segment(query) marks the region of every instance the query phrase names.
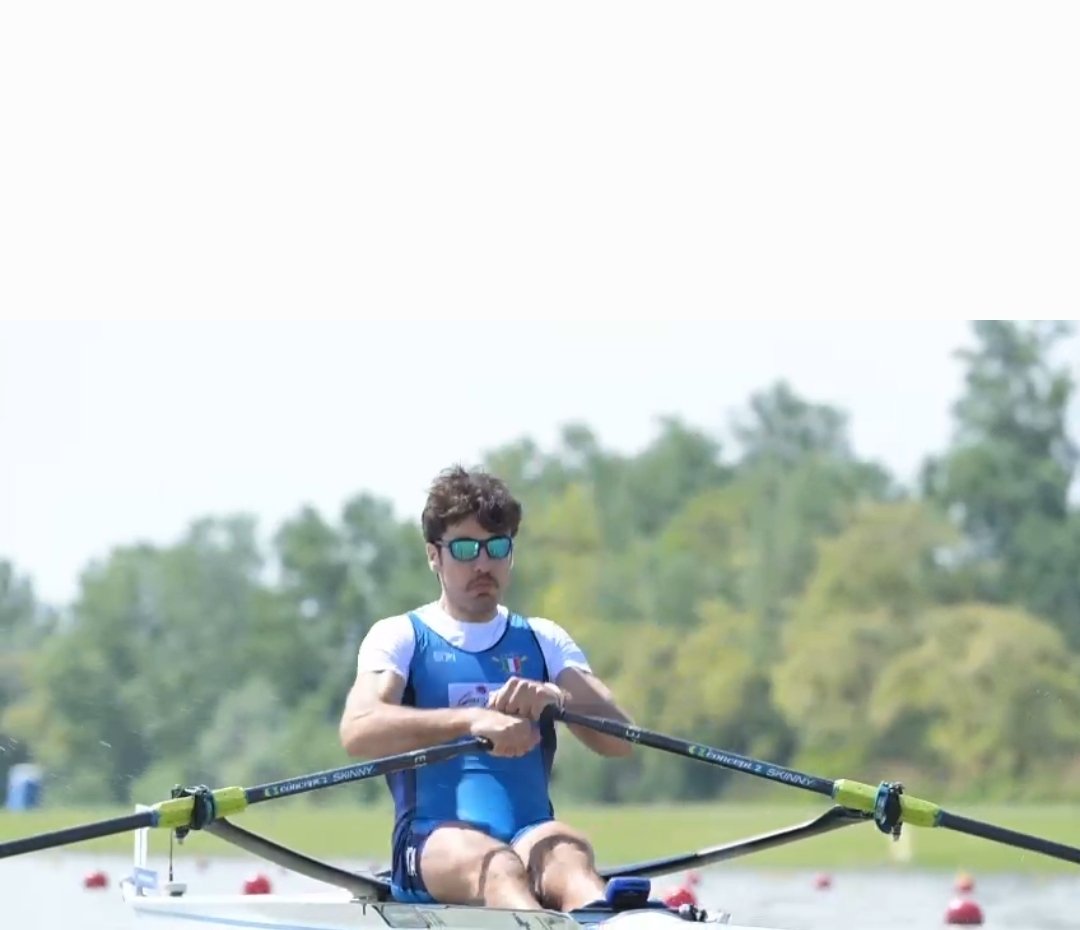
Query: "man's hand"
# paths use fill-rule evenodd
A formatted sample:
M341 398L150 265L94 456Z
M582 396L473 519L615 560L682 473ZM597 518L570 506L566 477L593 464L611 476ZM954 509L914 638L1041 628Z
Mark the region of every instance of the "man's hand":
M537 745L540 739L539 729L529 720L485 708L471 708L473 716L470 726L470 735L487 738L492 744L491 753L496 756L516 757L525 755Z
M538 721L544 708L550 705L561 705L564 701L564 694L558 686L550 682L542 682L512 676L503 686L489 695L488 707L493 710L534 721Z

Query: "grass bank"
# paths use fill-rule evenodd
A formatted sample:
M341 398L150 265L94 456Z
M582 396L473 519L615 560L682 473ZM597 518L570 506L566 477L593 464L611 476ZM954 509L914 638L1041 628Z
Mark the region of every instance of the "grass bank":
M684 805L559 807L558 816L586 831L593 839L601 862L611 864L681 852L767 831L812 817L826 809L824 804L805 806L713 803ZM870 824L862 824L743 859L739 864L759 868L868 868L891 865L948 870L1043 872L1075 870L1076 866L949 831L905 827L903 840L895 844ZM315 806L299 798L258 805L236 818L239 824L313 855L334 859L386 861L388 853L391 818L387 807ZM954 812L1080 847L1080 808L1072 805L1012 805L1004 806L956 806ZM129 813L128 808L50 808L28 812L0 812L0 841ZM192 833L179 853L184 856L247 855L210 836ZM125 835L81 843L72 849L129 854L132 839ZM168 834L156 830L151 840L154 853L166 849Z

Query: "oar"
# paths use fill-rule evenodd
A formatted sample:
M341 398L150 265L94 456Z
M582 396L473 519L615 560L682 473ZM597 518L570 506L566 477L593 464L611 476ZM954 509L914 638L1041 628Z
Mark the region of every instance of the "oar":
M871 815L838 806L834 806L817 817L800 824L692 852L602 869L599 874L605 878L620 876L629 877L655 877L695 868L700 868L829 832L852 824L865 822Z
M1080 849L1060 843L951 813L934 803L904 794L898 784L885 782L876 786L845 779L830 780L713 747L676 738L614 720L581 714L552 707L552 716L569 724L590 728L628 741L783 784L797 787L829 797L844 807L872 814L879 828L897 835L901 822L923 827L939 827L1080 864Z
M363 780L436 763L471 752L491 749L491 742L481 737L472 737L467 740L439 745L247 788L227 787L211 791L206 788L195 789L190 793L161 802L146 810L114 818L0 843L0 858L51 848L149 827L185 830L205 826L216 818L241 812L252 804Z

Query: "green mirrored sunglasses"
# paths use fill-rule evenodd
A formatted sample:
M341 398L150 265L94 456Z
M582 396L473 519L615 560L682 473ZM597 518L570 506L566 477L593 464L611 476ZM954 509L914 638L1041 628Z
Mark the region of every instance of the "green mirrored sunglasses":
M470 561L478 559L481 549L485 550L490 558L498 560L507 558L512 551L513 543L511 536L499 535L484 540L462 537L443 542L436 543L439 547L445 546L456 561Z

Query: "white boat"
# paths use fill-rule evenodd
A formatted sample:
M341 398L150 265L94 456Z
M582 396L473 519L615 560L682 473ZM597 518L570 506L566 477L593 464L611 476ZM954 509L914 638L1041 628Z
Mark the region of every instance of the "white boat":
M570 912L505 910L496 908L423 904L384 903L361 900L342 890L323 894L287 895L215 896L148 894L125 894L137 918L136 926L150 930L192 930L193 924L216 930L346 930L399 928L417 930L458 928L462 930L580 930L588 926L611 925L623 930L675 930L685 920L668 908L595 909ZM723 915L706 915L702 922L726 925L726 930L740 930Z

